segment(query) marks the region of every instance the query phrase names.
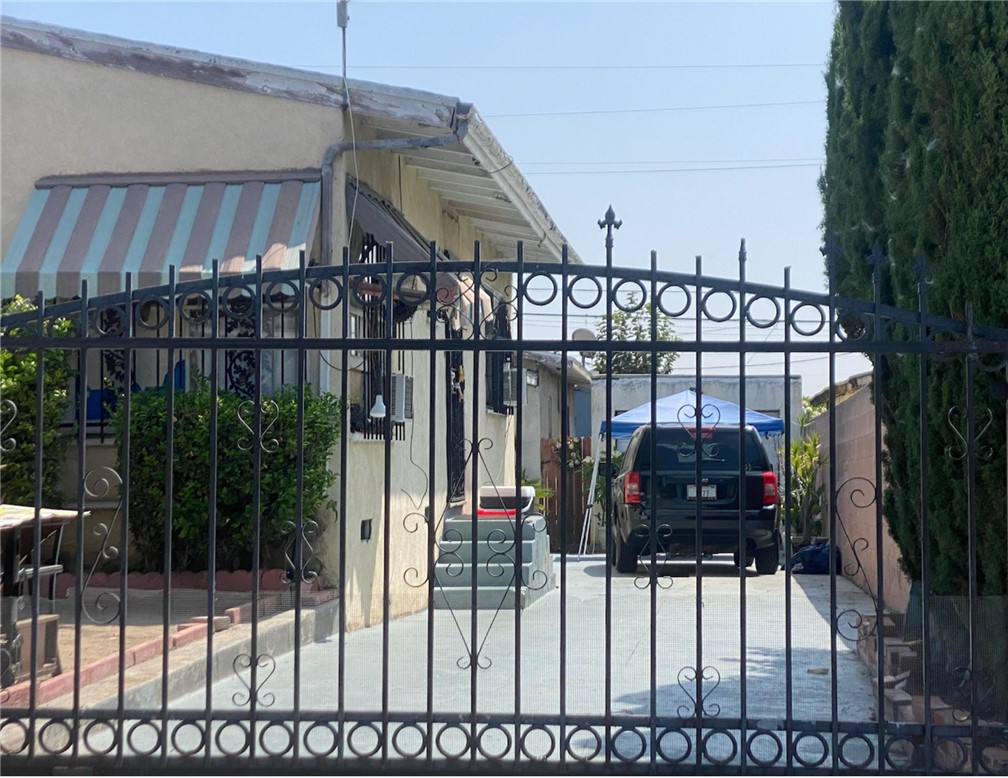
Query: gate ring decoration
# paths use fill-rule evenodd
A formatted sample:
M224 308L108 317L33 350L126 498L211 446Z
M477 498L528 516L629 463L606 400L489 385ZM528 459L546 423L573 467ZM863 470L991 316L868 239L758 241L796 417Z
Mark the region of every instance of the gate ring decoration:
M527 758L537 762L542 762L549 758L552 754L556 746L556 738L550 730L542 725L531 725L524 730L518 739L518 744L520 752ZM548 747L544 753L540 755L535 755L530 752L527 747L527 740L530 735L537 732L541 732L546 735L548 742Z
M660 287L656 296L656 304L658 309L664 314L672 318L677 318L684 315L690 308L692 304L692 295L689 289L684 285L669 282ZM673 290L678 290L684 295L685 301L681 308L674 310L669 310L665 304L665 294Z
M775 732L765 729L756 729L747 739L745 752L748 758L761 767L770 767L778 763L782 756L784 751L783 743ZM754 744L758 738L770 738L776 748L773 758L765 759L758 756L754 753Z
M701 310L705 317L710 321L716 323L723 323L732 320L738 310L738 302L735 296L731 294L728 290L719 288L710 288L701 298ZM730 302L730 309L728 313L723 315L716 315L712 314L709 308L710 299L716 295L723 295L727 297Z
M572 305L583 310L588 310L598 304L602 299L604 292L603 287L597 276L579 275L569 279L565 292L567 298ZM575 285L581 281L585 281L595 285L595 297L589 302L579 301L575 291Z
M680 727L666 727L659 735L655 742L656 751L663 760L670 764L675 765L681 764L689 757L693 750L692 741ZM664 739L670 735L677 735L683 739L685 749L681 756L675 757L670 756L663 745Z
M1008 750L1008 736L1003 735L999 736L992 736L980 745L980 766L983 771L988 774L996 774L995 767L991 758L987 753L988 749L995 749ZM962 749L964 750L963 744L959 741L953 741Z
M245 722L235 719L230 719L223 722L217 729L214 736L214 742L220 752L226 756L232 757L240 755L250 750L252 739L252 735L250 729L246 727ZM222 736L232 727L236 728L241 732L244 741L238 750L230 751L222 744Z
M384 276L375 274L370 276L361 275L357 274L350 283L350 290L352 295L351 304L355 304L365 308L373 308L384 304L388 291L385 278ZM369 283L375 283L379 288L377 292L369 292L363 296L359 287L370 278Z
M101 336L115 336L122 335L125 330L125 313L122 307L117 305L107 305L103 307L92 309L91 313L93 326L97 334Z
M717 728L706 733L701 740L700 748L702 756L706 758L709 762L717 766L722 766L726 765L734 759L739 752L739 745L734 735L726 729L722 728ZM710 747L711 740L718 736L723 736L728 739L731 747L730 753L725 758L719 758L712 755Z
M961 740L949 738L934 738L931 745L932 767L938 766L943 772L951 774L961 772L966 766L969 760L969 751ZM983 772L991 773L992 772L986 765L984 757L984 746L980 747L980 765ZM947 758L949 747L958 755L954 762Z
M350 730L347 736L347 746L353 754L359 758L366 759L374 755L381 749L383 738L382 730L373 722L367 721L359 721ZM363 730L369 730L375 734L375 743L373 747L370 751L364 752L358 750L354 743L355 734Z
M566 753L576 760L583 763L588 763L598 755L602 748L603 741L598 732L589 726L585 725L579 725L569 732L566 737L564 746ZM575 735L582 732L590 735L594 740L594 749L587 755L576 752L574 748L573 740Z
M313 756L317 758L325 758L332 754L337 748L339 740L339 731L338 724L335 728L330 722L322 721L317 721L310 725L303 733L302 740L305 749ZM328 749L324 750L316 750L309 741L310 736L316 729L323 729L332 736L332 741Z
M176 302L176 309L184 321L191 325L202 324L210 321L213 312L211 298L209 292L205 290L193 290L179 295Z
M846 767L857 770L867 768L870 763L874 760L875 754L875 745L862 733L847 733L839 742L839 759ZM868 750L866 758L860 762L854 762L847 757L846 750L848 744L859 741L864 744Z
M393 748L398 755L408 759L415 759L421 755L426 749L428 745L428 740L427 735L423 728L418 724L409 722L400 724L393 733L391 743ZM401 734L411 730L416 731L420 738L420 743L417 749L412 751L405 750L402 746L399 739Z
M826 760L829 754L829 747L827 742L821 733L817 732L804 732L797 735L792 742L792 755L797 762L807 769L813 769L823 764ZM822 752L815 761L806 760L801 754L799 750L799 746L804 739L810 739L816 742L820 745Z
M827 314L824 308L817 304L809 302L799 302L787 315L787 322L791 329L798 334L804 337L813 337L818 334L826 327L827 319ZM798 314L806 309L809 309L816 312L819 317L819 322L815 325L809 328L805 328L799 320Z
M220 310L229 318L237 320L248 320L254 318L255 308L252 301L255 297L254 289L247 284L232 283L222 288L220 298Z
M59 755L64 753L71 748L74 738L74 728L64 719L49 719L39 730L37 738L40 745L47 755ZM65 741L60 747L51 747L47 742L47 734L50 728L58 726L62 728L65 734Z
M647 291L642 281L635 279L630 279L624 278L614 285L612 291L612 304L619 310L625 313L635 313L643 309L648 299ZM640 299L635 299L629 304L622 302L619 295L627 285L632 285L636 287L636 291L628 291L627 294L634 298L639 291Z
M0 737L0 752L4 755L16 755L26 750L28 746L29 734L29 728L25 722L17 719L6 719L0 723L0 734L1 736L8 727L20 729L21 733L21 742L16 748L12 745L8 745L6 738Z
M159 750L162 746L162 732L158 724L148 719L140 719L131 726L127 732L126 742L130 749L137 754L144 757L151 756ZM140 748L135 741L134 737L141 727L149 727L153 730L154 742L154 746L146 750Z
M92 755L99 756L105 756L111 753L118 746L119 740L119 732L110 720L98 719L90 722L85 728L83 732L83 741L85 746ZM107 727L111 735L111 741L106 749L100 751L92 744L91 739L92 734L98 727Z
M642 758L647 751L647 739L638 729L631 727L622 727L617 732L612 735L610 743L612 754L624 764L628 764L636 762ZM639 750L633 756L629 756L622 753L618 745L618 740L622 734L632 734L636 736L639 742Z
M478 752L489 760L497 762L503 760L511 751L513 740L509 732L502 726L498 724L488 724L478 731L476 738L476 744ZM505 743L503 748L497 753L493 753L484 747L484 740L488 734L493 732L499 732L503 735Z
M854 342L871 340L875 330L874 318L869 315L864 315L859 312L836 309L832 329L833 333L840 342ZM859 327L848 332L844 322L850 325L855 325Z
M343 285L334 279L326 277L321 277L313 280L308 289L308 298L314 307L321 311L331 311L338 307L341 303L343 299ZM334 288L335 292L330 302L322 302L323 296L327 296L330 288Z
M780 323L782 310L779 301L774 297L766 295L757 295L747 299L744 309L744 313L746 321L753 326L759 329L770 329ZM774 315L765 321L757 320L753 314L752 307L762 301L767 301L771 303L774 308Z
M148 295L138 300L137 310L139 311L137 318L137 322L140 328L154 331L159 330L168 323L169 313L169 308L168 301L163 297L152 295ZM152 322L148 321L145 315L145 310L156 305L161 315Z
M552 275L542 272L536 272L526 277L524 281L524 286L523 293L526 301L535 306L545 306L553 302L556 298L559 291L557 281ZM539 279L544 279L548 281L551 286L551 291L546 298L537 298L532 295L531 283Z
M909 767L914 764L916 759L917 747L909 736L896 736L885 741L884 750L884 759L887 766L898 771ZM905 749L905 753L897 755L900 757L896 762L893 758L893 748L897 743L901 745L901 749Z
M271 721L260 731L258 741L261 748L268 755L276 758L283 757L293 749L295 739L293 729L287 722L281 721ZM271 749L267 744L266 739L267 733L274 728L281 730L287 737L286 746L281 750Z
M394 285L395 293L401 298L407 282L411 284L418 280L422 283L422 293L414 287L407 290L413 295L420 295L419 297L410 300L410 304L419 307L429 302L431 297L430 286L430 274L417 271L410 271L403 274L396 279Z
M278 314L291 314L296 312L300 309L302 302L302 296L299 292L299 286L291 279L278 279L270 282L265 286L263 298L265 307ZM290 294L284 294L287 290Z
M438 731L434 742L441 755L450 760L458 760L469 750L472 742L472 738L469 732L463 725L455 723L451 723L445 725ZM448 751L442 741L446 732L453 732L457 730L464 736L464 745L457 751Z
M173 728L171 736L171 745L181 756L193 756L205 748L207 741L207 736L206 731L201 723L195 720L189 719L182 721ZM180 733L187 727L191 727L195 729L199 736L197 744L192 749L184 749L179 744L179 739Z

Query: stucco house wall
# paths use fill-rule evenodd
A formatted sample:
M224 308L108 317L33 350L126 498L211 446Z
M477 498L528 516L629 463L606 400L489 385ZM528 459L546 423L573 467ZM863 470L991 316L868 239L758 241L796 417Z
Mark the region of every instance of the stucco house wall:
M168 77L6 47L0 48L0 124L3 185L0 194L0 250L6 251L37 180L46 176L74 174L319 169L327 146L350 138L347 114L338 107L213 86L179 77ZM386 531L390 536L389 596L392 615L412 612L426 606L426 587L412 587L426 577L426 530L418 519L430 502L438 519L446 498L444 441L446 381L442 355L438 355L436 386L430 387L425 353L411 358L418 411L403 441L391 442L394 485L389 496L387 523L383 499L384 443L350 439L347 472L339 474L347 482L346 533L346 585L347 623L350 629L382 620L383 584L382 551ZM428 239L461 258L471 257L474 243L484 235L449 212L422 179L391 152L376 150L342 153L335 161L330 244L337 263L348 237L348 219L343 193L345 176L356 176L393 204ZM501 483L513 481L515 428L504 415L482 411L478 436L494 440L493 448L481 450L487 465L475 471L482 484L488 472ZM430 433L421 401L429 396L437 405L436 442L440 447L434 484L414 462L426 463ZM328 516L321 546L321 560L329 579L335 579L339 563L335 517ZM339 392L340 372L313 360L312 378L322 390ZM475 397L471 381L466 398L466 437L472 440L472 406L485 410L485 385ZM321 333L340 336L341 310L337 308L319 317ZM413 337L428 337L430 320L420 311L409 321ZM89 463L115 459L109 445L89 443ZM369 541L360 540L359 524L369 518L374 529ZM353 135L363 142L375 135L359 125ZM471 352L464 357L467 376L475 371ZM492 244L484 242L482 256L493 259ZM331 468L339 472L339 450L332 457ZM509 279L501 275L495 282L502 289Z

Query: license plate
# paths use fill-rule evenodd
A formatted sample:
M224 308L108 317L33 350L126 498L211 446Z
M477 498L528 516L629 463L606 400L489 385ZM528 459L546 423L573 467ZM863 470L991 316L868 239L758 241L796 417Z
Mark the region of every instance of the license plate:
M714 500L717 498L716 489L716 485L703 485L701 488L701 500ZM697 486L694 484L687 484L687 499L692 500L697 500Z

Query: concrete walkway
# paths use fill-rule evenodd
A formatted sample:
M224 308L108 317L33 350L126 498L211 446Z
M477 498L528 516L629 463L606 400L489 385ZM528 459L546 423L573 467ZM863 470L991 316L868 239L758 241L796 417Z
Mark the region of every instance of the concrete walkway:
M575 561L573 557L566 564L566 583L520 614L520 642L516 643L519 625L512 610L476 612L477 671L470 670L471 612L436 611L433 615L433 664L428 668L428 612L424 612L390 622L386 646L381 625L345 635L345 678L343 707L349 716L380 722L384 693L390 711L423 720L427 705L429 671L433 709L439 717L470 712L474 682L476 707L480 714L515 714L517 685L522 716L556 715L564 703L568 717L599 717L606 709L605 560L597 556ZM639 576L612 578L611 641L611 708L614 715L646 716L650 713L652 649L654 643L654 686L657 716L692 716L697 659L696 582L692 561L662 567L658 587L654 590L655 632L651 631L652 592L643 567ZM869 671L856 656L853 643L837 637L837 678L831 676L830 582L827 576L796 576L792 579L790 652L793 720L831 721L836 689L836 720L843 722L870 722L876 690ZM727 557L703 562L702 609L703 707L711 721L742 716L742 611L738 573ZM786 681L785 576L747 576L745 584L745 716L772 729L782 729L787 707ZM334 714L338 707L339 639L333 635L325 641L304 646L298 657L291 653L263 657L257 680L260 710L279 712L294 708L295 672L299 674L298 701L301 711ZM249 672L232 672L213 687L213 708L220 713L248 710ZM867 614L875 612L871 599L845 579L837 580L837 615L851 609ZM204 690L173 700L173 713L203 710ZM630 755L641 747L630 733Z

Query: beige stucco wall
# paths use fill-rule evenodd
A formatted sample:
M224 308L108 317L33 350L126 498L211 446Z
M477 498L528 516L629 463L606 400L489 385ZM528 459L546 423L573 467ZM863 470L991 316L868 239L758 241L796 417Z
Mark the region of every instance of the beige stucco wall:
M5 252L36 181L43 176L108 172L173 172L318 168L328 145L350 138L348 118L338 109L3 48L0 52L0 190L0 250ZM348 440L347 501L340 520L345 522L347 543L345 597L349 628L375 623L382 618L385 532L390 544L388 578L391 615L410 613L426 605L426 587L410 587L426 579L426 527L417 525L415 513L429 500L437 522L445 508L445 356L438 353L437 386L430 387L426 352L417 352L412 360L417 411L406 441L391 442L392 485L386 523L384 502L384 443ZM479 233L444 210L438 197L389 150L341 154L335 161L332 230L333 258L338 261L348 232L342 185L347 175L356 176L393 202L422 234L461 258L470 258ZM475 469L477 483L511 483L514 467L514 427L510 417L485 412L483 377L477 397L470 377L466 399L467 438L473 439L472 408L480 408L479 437L493 444L480 446L482 461ZM337 519L327 517L319 556L329 579L335 580L339 568ZM428 484L425 474L430 433L424 408L426 397L437 407L435 483ZM320 314L321 333L341 338L341 310ZM321 367L317 386L339 393L339 370ZM422 310L411 319L414 337L427 337L428 319ZM374 530L370 541L360 541L360 521L371 518ZM465 354L466 375L474 374L473 355ZM355 136L364 141L371 136L357 125ZM330 465L339 472L339 451L335 451Z
M884 605L899 612L905 612L909 593L909 583L897 564L901 554L882 519L882 582L880 588L877 570L877 505L873 498L876 472L875 408L871 398L871 387L867 386L859 389L835 405L837 438L831 454L828 412L819 415L809 428L819 434L821 452L828 458L832 456L835 469L837 530L837 544L842 556L844 572L857 586L877 597L881 591ZM823 473L827 500L830 494L828 464ZM827 523L830 514L828 507L824 514ZM885 486L884 482L878 492L880 496ZM829 525L824 522L824 535Z

